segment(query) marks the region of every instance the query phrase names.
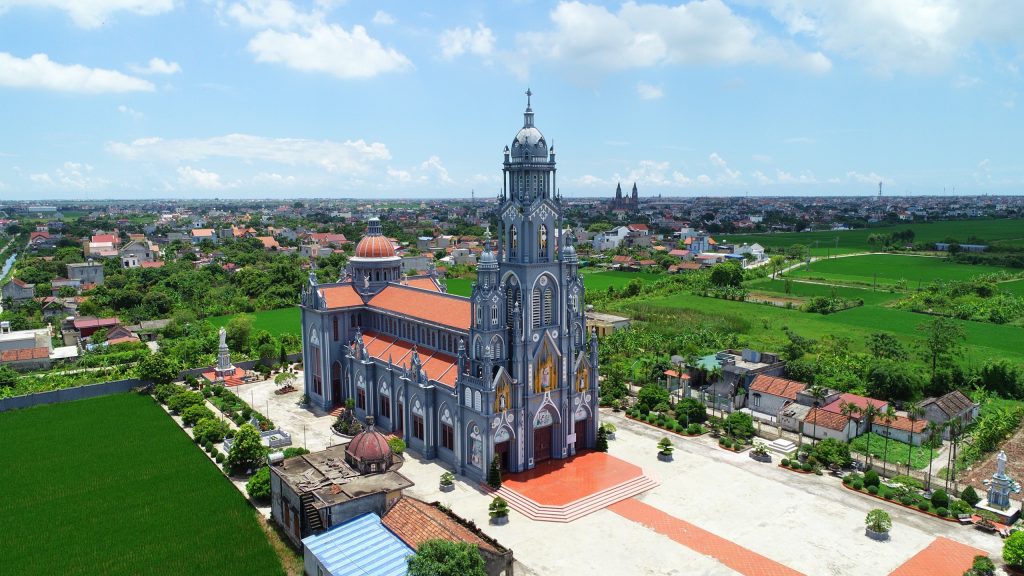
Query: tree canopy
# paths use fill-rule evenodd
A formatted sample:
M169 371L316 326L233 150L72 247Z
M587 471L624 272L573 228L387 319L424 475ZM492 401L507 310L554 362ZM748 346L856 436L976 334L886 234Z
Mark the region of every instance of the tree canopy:
M476 546L466 543L438 539L425 541L419 547L415 555L408 557L408 576L487 576L484 560Z

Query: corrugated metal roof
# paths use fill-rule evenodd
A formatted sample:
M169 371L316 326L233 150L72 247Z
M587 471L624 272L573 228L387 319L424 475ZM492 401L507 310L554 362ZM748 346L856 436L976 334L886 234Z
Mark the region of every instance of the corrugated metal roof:
M407 572L407 557L414 554L413 550L393 533L382 525L381 519L376 513L367 513L333 528L326 532L303 539L303 544L319 561L331 576L405 576Z

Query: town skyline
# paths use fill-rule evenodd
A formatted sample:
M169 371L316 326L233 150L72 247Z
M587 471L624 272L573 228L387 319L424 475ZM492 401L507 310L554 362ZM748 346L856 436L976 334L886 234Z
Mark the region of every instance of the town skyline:
M908 7L822 6L807 2L561 3L461 4L434 6L429 14L394 3L376 5L270 0L189 5L160 0L123 3L11 0L0 5L0 119L7 129L0 143L0 194L7 200L174 198L258 199L263 198L495 198L500 187L501 143L511 143L510 122L522 114L530 87L538 126L560 153L559 190L567 197L606 197L636 181L642 197L718 197L875 196L880 182L887 197L954 195L1017 195L1024 185L1024 168L1014 156L1023 132L1017 107L1021 46L1012 31L1021 9L1010 3L925 2Z

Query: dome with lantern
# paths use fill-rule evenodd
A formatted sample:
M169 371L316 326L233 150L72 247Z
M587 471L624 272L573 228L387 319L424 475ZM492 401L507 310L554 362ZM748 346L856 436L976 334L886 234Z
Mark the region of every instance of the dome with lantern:
M355 257L363 259L372 259L397 258L394 246L390 240L382 235L380 221L377 217L369 219L367 233L359 242L355 250Z

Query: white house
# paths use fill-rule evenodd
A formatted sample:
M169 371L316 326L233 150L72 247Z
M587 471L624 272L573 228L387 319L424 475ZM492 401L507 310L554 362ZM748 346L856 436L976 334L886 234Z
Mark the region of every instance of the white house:
M887 422L883 419L875 419L872 425L872 431L884 437L901 442L916 446L920 446L928 437L926 430L928 421L923 418L911 422L905 415L897 415L891 422ZM913 436L911 439L911 430L913 430Z
M804 418L803 431L804 435L817 439L833 438L842 441L847 442L857 435L857 423L852 419L844 415L827 411L821 408L812 408Z
M603 251L616 249L629 235L631 230L626 226L619 226L609 231L603 232L596 235L593 240L593 247L595 251Z

